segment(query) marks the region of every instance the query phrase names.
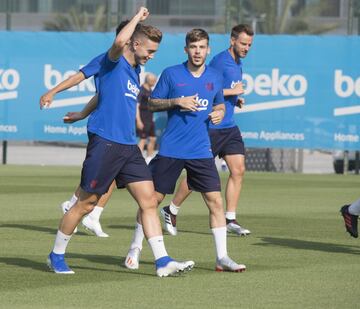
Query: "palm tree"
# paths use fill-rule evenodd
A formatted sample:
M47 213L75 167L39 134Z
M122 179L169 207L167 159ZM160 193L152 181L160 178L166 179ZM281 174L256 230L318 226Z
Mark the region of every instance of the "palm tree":
M53 21L48 21L44 22L44 30L49 31L81 31L79 32L88 31L103 32L107 31L106 22L106 15L105 13L106 9L105 5L100 5L95 12L92 25L90 22L89 14L85 11L86 12L79 12L77 8L73 7L69 8L68 14L57 14Z

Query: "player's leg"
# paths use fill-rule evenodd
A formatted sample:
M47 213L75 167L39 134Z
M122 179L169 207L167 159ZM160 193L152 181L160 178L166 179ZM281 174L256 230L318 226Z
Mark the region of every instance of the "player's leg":
M194 261L178 262L173 260L168 254L165 248L160 222L157 212L158 201L154 189L153 181L140 181L138 182L132 182L127 184L127 188L130 193L137 202L139 206L139 215L145 237L146 237L154 255L157 275L161 277L175 274L175 273L187 270L191 270L194 265Z
M343 217L346 229L346 230L352 237L357 238L358 236L358 218L360 214L360 199L358 199L350 205L344 205L341 209L340 211Z
M206 192L202 194L205 202L209 210L210 220L210 227L214 238L216 253L216 271L224 271L241 272L246 270L246 266L242 264L238 264L234 261L228 256L227 247L227 239L226 222L223 210L222 198L220 192Z
M173 159L164 157L157 155L150 163L150 168L155 187L157 204L160 204L166 194L170 194L173 193L176 185L176 181L180 174L183 167L183 164L181 160ZM124 263L125 267L132 269L137 269L139 266L139 255L142 249L142 242L144 238L143 228L140 214L138 213L134 234L129 250Z
M112 194L113 191L116 185L115 181L113 181L109 189L106 193L101 196L97 204L94 208L88 215L84 217L82 221L82 225L88 230L95 234L96 236L101 237L109 237L108 233L103 232L102 227L100 223L100 218L105 207Z
M65 261L65 252L74 230L79 223L82 218L87 214L92 211L98 200L101 195L86 192L80 189L80 194L78 199L75 205L68 211L65 214L60 222L58 231L57 232L52 252L49 254L47 262L49 267L56 273L65 274L73 274L74 272L70 269Z
M139 267L139 262L140 256L143 246L143 241L145 237L145 236L142 223L142 216L141 211L142 210L138 209L137 213L134 233L133 238L130 245L130 248L125 259L124 264L126 268L131 269L138 269ZM155 191L157 201L157 205L159 205L164 198L166 196Z
M170 235L176 236L177 234L176 221L176 217L180 209L181 205L185 200L192 192L188 187L187 179L186 177L181 180L177 190L174 196L169 205L166 206L161 209L161 216L164 222L164 227Z
M156 137L154 136L149 136L149 138L147 146L147 158L149 158L149 162L154 156L156 141Z
M79 185L70 199L71 200L64 201L64 202L60 204L60 209L63 215L73 207L76 203L78 199L80 192L80 185ZM77 226L74 231L74 233L77 233L78 229Z
M236 233L238 235L246 235L250 234L250 231L240 226L240 225L236 220L236 212L238 204L240 197L245 171L245 156L241 154L233 154L229 155L225 155L224 158L227 164L229 171L229 177L227 183L225 192L226 208L226 214L227 226L228 232Z
M245 270L246 266L237 264L229 258L227 251L226 226L226 222L223 208L223 204L221 194L221 188L219 175L213 158L209 159L191 160L186 160L186 167L188 178L188 186L195 191L201 192L204 200L209 210L209 221L211 230L214 238L216 253L216 269L220 271L226 270L227 271L233 271L238 272Z

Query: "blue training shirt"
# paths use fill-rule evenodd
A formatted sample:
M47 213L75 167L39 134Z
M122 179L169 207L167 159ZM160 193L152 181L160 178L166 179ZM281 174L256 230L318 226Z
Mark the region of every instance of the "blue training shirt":
M208 115L212 112L213 106L224 102L222 87L222 77L217 71L207 66L201 76L197 78L193 76L187 67L187 61L185 63L167 68L163 72L151 96L153 99L167 99L198 94L199 110L195 112L189 111L183 111L178 107L167 111L168 115L168 121L161 140L159 154L163 156L181 159L194 159L213 158L208 132L209 124L210 120Z
M92 115L88 122L88 131L98 135L103 138L122 144L133 145L137 145L137 140L135 132L135 125L137 97L140 88L139 81L140 66L134 67L129 64L126 59L122 56L116 61L110 61L107 53L102 63L98 78L99 79L98 104Z
M94 81L97 93L98 91L98 75L103 61L104 61L106 54L107 53L102 53L94 58L86 65L79 70L84 74L84 75L86 79L91 78L89 77L94 76Z
M222 74L223 78L223 89L228 89L233 88L238 83L242 81L242 63L240 59L238 64L232 57L228 49L214 56L209 65L213 68L217 70ZM218 125L214 125L210 124L210 129L219 129L228 128L236 126L235 122L233 118L234 110L237 100L237 96L225 96L225 116L222 122Z

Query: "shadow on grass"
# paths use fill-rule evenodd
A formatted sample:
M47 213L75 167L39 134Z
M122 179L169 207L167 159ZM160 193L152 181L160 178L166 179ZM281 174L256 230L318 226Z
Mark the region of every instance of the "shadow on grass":
M69 266L75 271L80 269L83 270L87 270L105 272L116 272L139 275L146 275L153 276L153 274L150 274L133 270L130 271L123 266L123 262L125 259L125 257L116 257L101 255L94 255L72 254L67 254L67 259L81 259L86 260L90 262L95 263L106 265L119 266L118 270L115 269L96 267L81 266L81 260L76 266L73 261ZM50 271L46 263L46 256L44 256L44 262L40 262L33 260L25 258L17 257L0 257L0 264L4 264L12 266L16 266L43 272L46 271ZM141 264L153 265L153 262L142 261Z
M258 243L253 245L262 246L277 246L290 248L295 249L307 250L328 252L333 253L342 253L358 255L360 254L360 249L359 247L329 243L310 241L301 240L295 239L279 238L269 237L265 237L260 239L264 242L262 243Z
M34 225L22 224L2 224L1 223L0 228L10 228L26 230L41 232L47 233L55 235L56 234L58 229L56 228L52 228ZM84 232L78 231L77 235L90 235Z

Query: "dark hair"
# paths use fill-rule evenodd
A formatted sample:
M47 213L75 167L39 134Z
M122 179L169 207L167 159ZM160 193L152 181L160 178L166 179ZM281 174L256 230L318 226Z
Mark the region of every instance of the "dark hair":
M134 37L140 36L144 36L150 40L157 43L160 43L162 39L162 33L159 29L155 27L150 25L138 24L135 29L133 36Z
M129 23L129 20L124 20L126 21L123 21L117 26L116 31L116 35L120 34L119 33L124 27L125 26Z
M193 29L186 34L186 46L190 45L188 44L190 43L197 42L201 40L206 39L209 43L209 36L207 32L205 30L196 28L194 29Z
M231 37L236 38L238 38L239 34L244 32L245 33L250 36L253 36L254 34L254 32L251 26L247 24L240 24L235 26L234 26L231 31Z

